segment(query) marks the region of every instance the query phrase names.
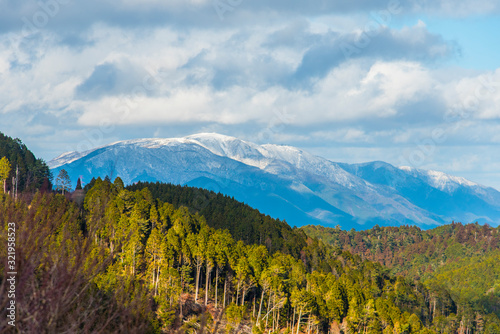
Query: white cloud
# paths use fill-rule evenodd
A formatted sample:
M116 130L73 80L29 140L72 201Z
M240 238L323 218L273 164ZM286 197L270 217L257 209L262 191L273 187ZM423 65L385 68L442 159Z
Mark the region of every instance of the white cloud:
M444 16L461 17L467 17L476 15L498 13L500 12L500 1L496 0L475 1L471 0L454 1L452 0L426 1L420 0L412 0L410 3L413 11L417 13L424 13Z
M355 43L356 37L372 19L369 12L387 9L388 1L321 2L285 1L244 1L220 21L210 1L121 0L118 4L110 1L73 2L60 8L60 12L43 27L31 35L19 36L23 16L30 19L41 7L34 4L11 2L0 15L0 114L4 131L23 138L44 156L58 155L63 146L73 149L87 145L97 145L138 135L169 135L174 130L183 135L205 130L256 138L266 131L271 134L270 141L310 147L330 157L345 161L386 160L395 164L422 141L431 138L434 129L443 129L447 140L436 145L484 145L483 153L491 156L500 141L497 122L500 117L500 70L489 72L473 72L463 69L443 70L443 63L457 52L456 46L438 34L430 32L422 20L413 26L393 29L390 24L381 24L366 47L359 48L359 53L350 58L344 56L339 46L340 41ZM455 3L450 1L422 2L403 3L400 20L423 13L442 16L454 16L498 12L499 1ZM423 166L436 166L446 171L446 158L450 161L451 153L438 150L427 156ZM467 110L454 118L444 118L445 111ZM97 132L104 125L114 124L114 130ZM457 164L448 167L459 172ZM491 157L491 165L498 163Z
M277 47L265 43L270 36L284 29L282 25L243 31L233 29L201 31L197 29L181 32L168 28L123 29L99 24L81 35L87 43L76 49L60 43L58 37L51 33L42 34L40 39L31 43L28 51L2 57L5 63L7 58L29 63L29 68L13 67L3 70L3 89L0 98L4 106L3 112L13 112L21 108L29 108L54 112L80 113L79 122L85 126L97 126L102 115L108 115L117 125L134 124L209 122L225 124L240 124L251 121L263 124L269 120L269 110L273 108L287 108L295 117L295 126L320 124L324 122L362 120L366 118L388 118L398 116L401 106L424 99L440 90L446 95L450 105L469 88L467 78L455 84L436 77L433 70L416 61L396 60L379 61L371 59L369 53L362 59L347 61L334 68L321 79L316 80L310 89L288 88L286 82L300 62L307 46ZM108 92L97 86L99 94L81 99L76 93L79 87L88 81L99 66L109 64L116 68L118 81ZM391 32L386 36L393 36L397 40L426 40L428 35L424 24L420 23L413 27ZM496 97L490 97L484 103L484 108L478 115L493 117L496 110ZM111 109L125 110L115 103L118 98L134 113L125 117L111 117L117 113ZM295 33L311 34L308 24L300 24Z

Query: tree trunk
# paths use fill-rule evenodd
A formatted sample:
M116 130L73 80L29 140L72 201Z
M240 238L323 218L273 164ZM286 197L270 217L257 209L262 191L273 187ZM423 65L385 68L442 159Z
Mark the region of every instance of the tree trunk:
M159 273L160 268L160 264L158 263L157 265L157 258L156 254L154 254L153 269L153 282L154 296L158 295L157 294L157 289L156 289Z
M152 280L151 285L154 287L156 279L156 255L153 255L153 259L152 274Z
M158 286L160 278L160 265L159 263L156 276L155 291L155 296L157 296L158 292Z
M208 298L209 286L210 276L211 268L207 266L206 280L205 293L205 306L206 306L208 302Z
M181 270L180 279L181 289L181 293L185 292L184 291L183 286L183 274Z
M279 327L280 313L278 308L277 313L277 323L276 321L277 325L277 327L279 331Z
M276 300L276 294L274 294L273 299L273 308L272 310L273 320L272 324L273 332L275 331L275 316L276 310L275 311Z
M434 320L436 309L436 300L434 296L434 301L433 314L432 319Z
M170 305L171 308L173 304L173 293L169 293ZM167 286L171 292L171 287L172 285L170 276L167 283Z
M269 310L271 298L272 290L271 293L268 299L268 303L266 313L266 329L268 325L268 320L269 318L268 313L269 315Z
M302 310L301 308L299 311L299 313L297 325L297 329L296 334L299 334L300 325Z
M136 251L134 247L133 258L133 264L132 271L132 275L135 276L135 259Z
M218 302L218 280L219 272L219 268L218 264L216 268L216 272L215 289L215 308L217 308Z
M196 284L195 295L195 303L198 303L199 284L201 269L201 261L197 261L196 266L196 279L195 286Z
M227 281L227 277L225 277L224 283L224 287L223 302L223 309L225 309L226 305L226 291Z
M246 287L244 286L243 288L241 301L241 305L244 305L246 291Z
M236 300L236 305L238 305L239 296L240 286L240 281L238 281L237 291Z
M180 316L181 322L183 317L183 312L182 303L180 299L179 298L180 312Z
M258 323L259 320L261 315L262 307L265 291L265 289L262 290L262 291L260 303L259 307L259 311L258 313L256 322Z

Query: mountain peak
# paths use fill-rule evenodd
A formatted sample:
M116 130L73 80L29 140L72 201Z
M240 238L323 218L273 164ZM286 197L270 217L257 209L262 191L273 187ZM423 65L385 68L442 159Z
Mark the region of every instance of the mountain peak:
M435 188L446 191L453 191L460 186L477 187L485 187L478 184L468 180L462 177L453 176L440 171L428 170L424 170L411 167L407 166L402 166L398 168L416 177L423 177L428 179L430 184L432 184Z
M453 220L467 222L478 220L494 225L500 223L500 193L492 188L483 187L464 179L439 172L422 170L406 167L398 167L379 161L361 164L351 164L337 163L291 146L268 144L261 145L217 133L201 133L179 138L155 138L120 141L88 151L65 153L49 163L54 173L63 168L67 170L73 180L81 176L86 183L93 177L120 176L126 184L142 181L156 181L197 186L221 192L234 197L276 218L285 219L290 223L299 226L305 224L341 225L345 228L368 228L376 224L383 225L416 224L422 227L436 226Z

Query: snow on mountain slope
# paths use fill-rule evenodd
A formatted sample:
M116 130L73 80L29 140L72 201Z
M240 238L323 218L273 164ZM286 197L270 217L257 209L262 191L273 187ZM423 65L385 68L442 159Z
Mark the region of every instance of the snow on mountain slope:
M266 167L269 162L264 157L258 145L240 140L234 137L226 136L218 134L204 133L184 137L187 139L199 144L214 153L220 156L224 156L240 162L263 169Z
M434 171L430 171L406 167L395 167L384 162L372 162L360 164L340 164L343 168L355 175L364 179L374 185L384 188L388 191L397 193L419 207L430 212L434 212L450 220L470 222L477 220L484 223L499 225L499 214L500 192L492 188L483 186L461 178Z
M232 196L278 218L287 220L292 225L316 224L333 225L339 224L346 228L367 228L376 224L383 225L414 224L424 227L434 226L454 220L468 222L478 219L496 226L500 220L500 193L494 189L481 186L464 179L437 172L420 170L407 167L397 167L381 162L358 164L345 164L333 162L293 147L267 144L259 145L224 135L203 133L180 138L158 139L142 139L122 141L84 152L72 152L63 154L48 163L55 175L62 168L67 169L73 181L82 176L85 183L95 176L119 176L128 184L138 181L158 181L199 186L222 192Z
M48 163L49 168L56 168L62 165L70 163L84 156L84 153L76 152L66 152L55 158Z
M233 159L249 165L254 166L273 174L286 174L293 168L315 174L323 175L336 182L350 188L357 186L365 185L364 182L348 173L333 162L323 158L315 156L294 147L268 144L264 145L258 145L240 140L236 138L218 134L202 133L203 134L192 135L184 138L197 142L215 154Z
M422 170L406 166L401 166L400 169L418 178L427 179L427 182L435 188L448 192L452 192L461 186L469 186L467 187L479 186L479 185L464 178L449 175L442 172L429 170Z

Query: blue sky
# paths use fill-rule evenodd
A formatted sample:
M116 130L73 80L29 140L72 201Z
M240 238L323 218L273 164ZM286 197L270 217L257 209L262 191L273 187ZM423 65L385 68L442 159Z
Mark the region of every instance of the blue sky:
M338 162L360 162L381 160L394 164L443 171L500 189L500 30L500 0L473 1L429 0L356 0L352 1L244 0L108 0L79 2L70 0L0 1L0 131L23 140L37 155L48 161L66 151L81 151L119 140L143 137L178 137L200 132L218 132L256 142L294 145Z
M463 18L459 20L450 18L445 19L432 17L425 19L428 29L433 32L441 34L445 39L456 41L461 47L461 54L451 61L449 65L454 65L466 68L480 70L494 70L499 67L500 41L500 17L497 15L488 15L484 16L475 16L468 18Z

